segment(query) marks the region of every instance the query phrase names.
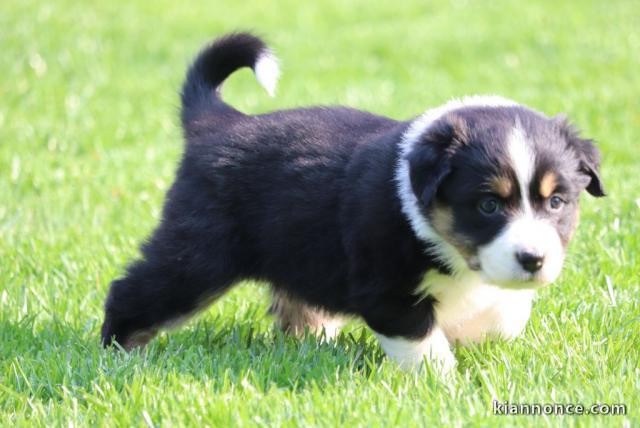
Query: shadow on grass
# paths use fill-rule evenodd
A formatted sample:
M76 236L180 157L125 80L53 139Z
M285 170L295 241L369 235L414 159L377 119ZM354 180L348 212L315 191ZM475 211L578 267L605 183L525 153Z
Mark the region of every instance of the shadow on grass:
M339 377L354 375L368 377L384 357L375 342L360 329L341 335L336 341L326 342L312 335L299 339L286 335L279 331L259 331L249 322L231 323L218 319L213 322L201 320L180 330L159 336L144 349L127 353L113 349L104 349L99 345L98 320L92 320L83 327L77 327L58 320L37 320L32 317L16 322L0 320L0 340L3 345L0 354L0 371L6 378L5 388L40 399L61 399L66 390L81 390L87 393L107 384L119 391L126 391L132 384L152 382L156 385L199 382L204 383L213 391L228 391L230 387L256 389L265 392L274 387L297 391L311 385L321 386L336 382Z

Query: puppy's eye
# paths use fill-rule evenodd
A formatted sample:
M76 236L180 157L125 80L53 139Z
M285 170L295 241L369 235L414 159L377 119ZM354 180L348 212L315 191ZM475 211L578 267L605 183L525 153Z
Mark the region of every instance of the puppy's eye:
M478 208L481 213L485 215L492 215L498 212L502 208L501 203L497 198L493 197L489 197L481 200L478 205Z
M553 195L549 200L549 207L550 209L555 211L559 210L564 206L565 202L561 197L557 195Z

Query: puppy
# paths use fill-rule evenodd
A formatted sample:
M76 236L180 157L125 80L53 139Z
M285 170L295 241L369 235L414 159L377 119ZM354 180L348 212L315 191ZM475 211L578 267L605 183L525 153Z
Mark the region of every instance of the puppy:
M129 266L124 277L113 282L106 302L102 341L105 346L116 341L126 349L145 344L159 330L187 318L245 278L270 282L274 295L272 309L284 329L300 335L306 328L335 335L342 316L357 316L364 320L377 336L385 352L403 366L415 366L426 358L432 366L449 370L455 363L450 344L482 340L488 336L514 337L522 332L529 317L534 290L555 280L561 272L566 249L578 221L579 194L584 190L596 197L605 194L599 175L600 154L591 141L583 138L562 118L552 118L498 96L475 96L452 101L408 121L399 121L344 107L303 108L253 116L243 114L222 101L220 91L224 80L238 68L251 67L260 83L272 94L278 77L277 60L261 40L249 34L237 33L218 39L202 51L188 71L182 91L182 122L186 144L176 179L167 193L161 223L142 247L142 258Z

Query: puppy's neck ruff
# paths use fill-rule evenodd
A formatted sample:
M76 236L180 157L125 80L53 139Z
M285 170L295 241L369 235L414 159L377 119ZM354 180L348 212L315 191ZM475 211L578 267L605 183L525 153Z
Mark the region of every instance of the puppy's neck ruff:
M434 229L426 217L422 214L419 201L412 189L409 172L409 163L406 157L413 149L421 137L430 127L436 121L444 115L455 110L466 107L510 107L520 105L514 101L498 96L491 95L489 96L472 96L459 99L454 99L439 107L428 110L413 121L403 136L400 145L400 154L396 170L395 177L402 210L417 237L429 245L427 252L450 269L454 275L458 276L469 271L467 264L464 259L454 247L443 239Z

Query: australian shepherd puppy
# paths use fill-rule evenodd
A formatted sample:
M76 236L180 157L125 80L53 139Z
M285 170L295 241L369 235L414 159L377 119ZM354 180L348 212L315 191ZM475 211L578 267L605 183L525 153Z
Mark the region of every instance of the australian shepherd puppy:
M583 189L595 197L605 195L598 171L601 156L591 141L580 137L564 118L548 116L498 96L476 96L454 100L405 122L343 107L305 108L246 116L221 100L221 85L237 69L249 66L269 93L273 93L278 75L277 60L263 42L250 34L236 33L219 39L203 49L189 70L181 93L185 149L176 177L166 196L161 223L142 247L142 257L129 266L125 275L111 284L101 339L105 346L116 341L126 349L145 344L157 331L189 317L244 279L266 280L273 289L272 311L284 329L300 335L306 329L335 335L344 316L359 316L374 332L386 353L405 367L428 360L431 365L447 370L456 364L450 345L497 336L511 339L522 332L529 317L535 290L555 280L560 274L567 247L578 221L578 201Z

